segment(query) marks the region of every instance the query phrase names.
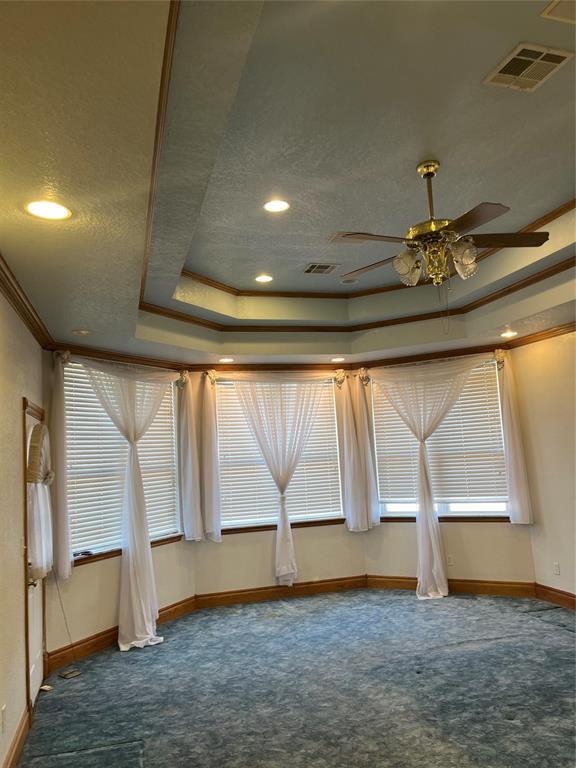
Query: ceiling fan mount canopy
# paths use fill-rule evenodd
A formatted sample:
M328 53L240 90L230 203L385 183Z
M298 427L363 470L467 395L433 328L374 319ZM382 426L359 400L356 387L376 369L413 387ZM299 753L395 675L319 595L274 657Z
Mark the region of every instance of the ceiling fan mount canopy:
M417 172L426 183L429 209L429 218L410 227L404 237L382 235L363 232L340 232L333 236L332 241L379 241L405 244L406 250L397 256L387 258L345 274L343 278L355 278L371 270L391 262L405 284L413 286L417 284L423 271L426 279L439 286L454 273L466 280L477 272L477 248L538 247L548 240L548 232L531 232L472 234L467 233L486 224L510 210L507 206L497 203L484 202L454 220L435 218L432 188L432 180L436 175L440 165L437 160L427 160L417 165Z

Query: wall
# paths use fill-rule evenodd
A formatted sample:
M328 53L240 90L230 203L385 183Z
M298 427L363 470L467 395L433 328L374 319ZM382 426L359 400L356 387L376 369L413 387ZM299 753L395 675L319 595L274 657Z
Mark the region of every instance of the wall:
M574 593L576 589L575 566L575 486L574 482L575 462L575 334L568 334L514 349L512 356L519 397L521 421L536 524L532 528L532 545L536 579L538 583ZM553 562L559 563L561 574L554 574Z
M22 397L26 397L38 405L42 404L41 350L36 342L4 298L0 295L0 484L2 491L0 495L0 706L7 704L5 733L0 733L0 765L4 759L26 707L25 682L24 602L22 545L23 547L23 469Z

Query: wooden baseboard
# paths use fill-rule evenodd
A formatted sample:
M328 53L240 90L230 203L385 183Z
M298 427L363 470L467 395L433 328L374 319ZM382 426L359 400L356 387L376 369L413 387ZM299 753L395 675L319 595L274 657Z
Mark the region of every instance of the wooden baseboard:
M548 601L568 609L576 610L576 595L572 593L536 583L535 586L536 597L542 600Z
M183 616L200 609L258 602L363 588L416 590L416 577L367 575L296 583L291 587L271 586L196 595L160 609L158 622L163 623ZM571 609L576 607L576 595L531 582L449 579L450 592L515 597L537 597ZM117 643L118 628L114 627L67 646L50 652L46 656L47 673Z
M9 749L3 761L2 768L16 768L18 761L26 740L30 727L31 718L30 717L30 713L26 710L23 714L16 731Z
M530 582L495 581L462 579L449 579L448 583L450 592L501 596L532 597L536 596L535 584ZM416 590L417 581L416 577L395 577L367 575L367 586L371 588L388 589L399 589Z

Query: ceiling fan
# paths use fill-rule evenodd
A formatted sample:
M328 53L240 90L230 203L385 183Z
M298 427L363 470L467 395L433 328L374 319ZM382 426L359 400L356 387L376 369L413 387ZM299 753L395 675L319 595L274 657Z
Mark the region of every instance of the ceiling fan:
M399 254L344 274L344 278L355 278L371 270L392 262L403 283L409 286L416 286L424 269L426 279L430 279L434 285L440 285L451 275L451 265L462 279L467 279L477 272L477 254L479 248L538 247L548 240L548 232L531 232L476 234L469 235L465 234L489 222L510 210L507 206L497 203L484 202L454 220L435 218L432 188L432 181L439 168L439 161L429 160L417 165L417 171L426 182L430 217L426 221L410 226L404 238L361 232L339 232L331 238L331 242L358 241L379 241L405 244L406 248Z

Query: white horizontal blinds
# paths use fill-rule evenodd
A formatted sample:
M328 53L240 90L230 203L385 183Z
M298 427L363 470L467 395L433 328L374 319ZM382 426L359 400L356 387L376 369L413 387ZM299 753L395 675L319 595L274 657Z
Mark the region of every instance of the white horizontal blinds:
M275 524L278 518L278 491L244 416L233 383L217 382L217 403L222 527L228 527L267 524ZM291 521L329 518L342 516L333 382L328 380L324 385L317 416L305 451L290 483L287 494L287 510ZM296 396L296 385L286 384L293 389Z
M460 397L441 425L427 441L427 447L435 499L439 503L473 501L498 502L507 500L507 489L496 364L490 361L479 366L473 370ZM418 443L388 402L375 385L373 392L375 428L380 496L382 501L412 501L417 499Z
M68 500L72 552L87 551L103 551L121 546L121 513L125 466L127 458L127 444L103 409L92 389L85 369L78 363L71 363L64 368L67 444ZM176 474L173 389L169 387L155 420L138 447L146 499L150 537L155 538L177 532L179 526L176 499Z

